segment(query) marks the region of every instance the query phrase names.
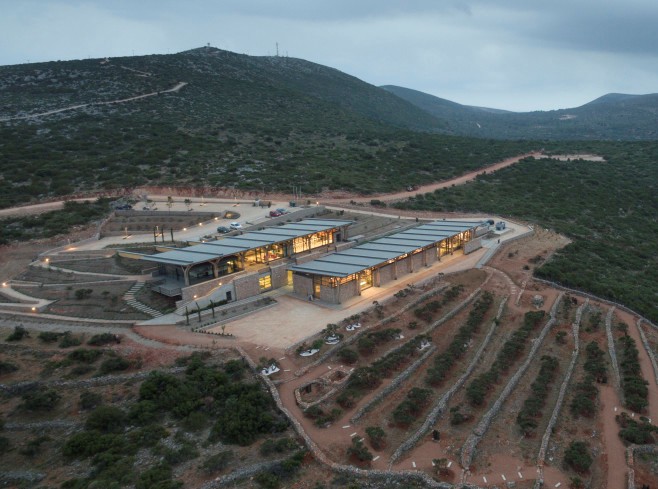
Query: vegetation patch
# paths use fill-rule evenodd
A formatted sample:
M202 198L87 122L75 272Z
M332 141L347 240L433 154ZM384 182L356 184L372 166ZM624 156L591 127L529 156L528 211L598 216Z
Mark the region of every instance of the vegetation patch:
M500 375L505 373L516 361L521 356L530 333L539 325L545 314L545 311L531 311L525 313L523 325L516 331L511 336L503 345L497 354L496 358L488 371L475 378L468 386L466 390L466 398L472 406L481 406L485 401L488 391L498 382Z
M558 370L559 364L558 360L554 357L545 355L541 359L541 367L536 379L531 385L531 393L524 402L523 407L517 416L516 422L519 426L525 436L531 436L534 432L538 425L538 420L542 415L542 410L549 392L549 386L554 380Z

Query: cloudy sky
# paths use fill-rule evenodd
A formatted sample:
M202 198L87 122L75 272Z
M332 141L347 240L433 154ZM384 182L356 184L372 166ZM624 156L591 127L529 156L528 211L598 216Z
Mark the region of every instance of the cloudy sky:
M53 60L173 53L208 44L216 47L250 55L275 55L278 42L279 54L306 59L344 71L374 85L392 84L408 87L465 104L523 111L576 107L609 92L641 94L658 92L658 0L75 0L0 0L0 65Z

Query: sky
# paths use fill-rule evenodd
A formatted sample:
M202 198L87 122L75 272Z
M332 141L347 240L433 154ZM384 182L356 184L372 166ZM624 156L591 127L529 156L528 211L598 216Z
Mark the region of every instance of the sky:
M375 85L399 85L464 104L518 111L550 110L580 106L607 93L658 93L658 0L233 0L0 0L0 65L45 61L174 53L206 45L250 55L265 56L277 53L333 67Z

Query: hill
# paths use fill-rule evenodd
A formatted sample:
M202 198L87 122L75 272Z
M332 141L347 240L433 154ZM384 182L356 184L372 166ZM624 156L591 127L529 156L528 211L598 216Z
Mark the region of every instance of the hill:
M258 191L290 191L291 185L300 186L305 194L317 194L329 188L368 193L399 189L428 179L439 180L527 150L528 144L480 141L429 134L418 130L448 130L439 120L392 94L339 71L302 60L282 57L253 57L210 48L200 48L176 54L44 63L0 67L0 157L4 161L0 183L0 207L46 197L143 185L225 187Z
M658 94L638 95L616 94L608 94L580 107L550 111L539 111L520 113L462 105L421 92L397 86L383 86L382 88L408 101L449 125L451 133L473 137L513 139L556 140L654 140L658 138Z

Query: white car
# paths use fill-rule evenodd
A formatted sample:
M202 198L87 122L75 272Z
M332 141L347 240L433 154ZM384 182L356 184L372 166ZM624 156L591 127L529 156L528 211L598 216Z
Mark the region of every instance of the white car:
M238 222L231 222L229 225L230 228L235 230L240 229L242 229L243 226Z

